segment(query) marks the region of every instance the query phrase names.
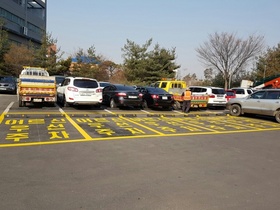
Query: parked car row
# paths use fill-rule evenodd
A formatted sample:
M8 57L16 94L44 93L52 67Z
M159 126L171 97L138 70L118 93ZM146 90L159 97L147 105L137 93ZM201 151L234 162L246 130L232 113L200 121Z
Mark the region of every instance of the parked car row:
M159 107L167 109L171 109L174 102L173 95L160 88L152 87L141 87L140 89L136 89L132 86L121 84L111 84L107 82L99 82L93 78L75 77L66 77L57 88L57 102L64 106L83 105L89 105L100 106L103 104L112 108L118 108L131 106L135 108L145 108L149 107L154 108Z
M131 106L135 108L154 108L158 107L166 109L170 109L173 107L174 101L173 95L163 89L156 87L145 87L139 86L135 87L122 84L111 84L107 82L99 82L93 78L75 77L66 77L57 88L57 101L64 106L81 105L91 105L100 106L103 104L112 108L119 108L127 106ZM225 91L223 88L214 87L190 86L193 95L205 94L209 95L209 107L221 107L225 106L233 116L237 116L245 114L252 114L272 116L280 123L280 89L265 89L254 92L245 91L246 96L236 96L237 91L239 91L243 88L233 88Z

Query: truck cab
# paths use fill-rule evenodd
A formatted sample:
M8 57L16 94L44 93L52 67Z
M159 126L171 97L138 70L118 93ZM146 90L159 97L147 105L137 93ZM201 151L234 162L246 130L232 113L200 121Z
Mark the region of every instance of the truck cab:
M164 79L163 80L155 82L154 87L158 87L163 89L167 91L168 92L170 92L170 89L180 89L185 90L187 86L185 81L174 80L170 80Z

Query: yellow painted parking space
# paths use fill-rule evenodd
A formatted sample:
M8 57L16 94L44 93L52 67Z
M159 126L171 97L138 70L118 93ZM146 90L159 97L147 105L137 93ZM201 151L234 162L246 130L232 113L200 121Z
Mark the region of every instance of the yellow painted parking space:
M234 117L226 115L220 116L212 116L208 114L206 116L195 114L186 115L181 113L173 114L164 114L148 113L142 114L127 113L123 114L113 113L67 113L63 112L45 113L40 112L36 113L27 112L25 113L6 113L1 115L0 128L1 132L0 137L0 147L28 146L33 145L55 144L75 142L127 139L138 138L171 136L181 136L213 134L221 134L241 132L253 132L273 130L280 130L279 124L273 121L254 118Z

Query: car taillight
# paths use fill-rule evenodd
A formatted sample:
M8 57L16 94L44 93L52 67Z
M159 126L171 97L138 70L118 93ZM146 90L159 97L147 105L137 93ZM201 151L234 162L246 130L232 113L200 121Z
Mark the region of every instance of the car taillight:
M139 97L143 97L143 94L141 93L140 92Z
M74 87L67 87L67 90L74 92L78 92L78 89Z
M154 94L150 96L154 99L158 99L159 97L160 96Z
M215 95L209 95L209 98L215 98Z
M126 93L121 92L119 93L115 94L118 96L126 96Z
M96 88L96 93L101 93L102 91L101 87L100 89L99 87L97 90Z

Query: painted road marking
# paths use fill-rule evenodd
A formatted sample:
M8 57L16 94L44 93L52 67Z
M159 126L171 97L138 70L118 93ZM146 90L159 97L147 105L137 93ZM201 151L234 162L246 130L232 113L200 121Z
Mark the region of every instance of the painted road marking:
M90 140L91 139L90 134L89 136L87 132L86 132L76 123L75 122L70 116L69 118L69 115L64 112L60 107L59 110L64 116L65 114L66 119L73 125L73 128L74 126L76 130L79 131L80 135L81 133L82 135L86 140Z
M113 112L108 112L111 117L105 117L101 115L97 116L92 116L85 114L73 115L65 112L61 109L59 114L39 114L19 115L8 114L9 107L0 116L1 121L0 128L0 147L27 146L32 145L55 144L61 143L80 142L103 140L111 140L169 136L184 136L195 135L216 134L237 133L276 130L280 130L279 124L272 121L250 118L226 116L202 117L197 116L191 117L185 115L181 117L177 117L172 116L148 114L139 116L132 114L122 115L118 115Z
M0 124L1 124L5 117L5 116L9 111L12 106L13 106L14 102L11 102L3 112L0 116Z

